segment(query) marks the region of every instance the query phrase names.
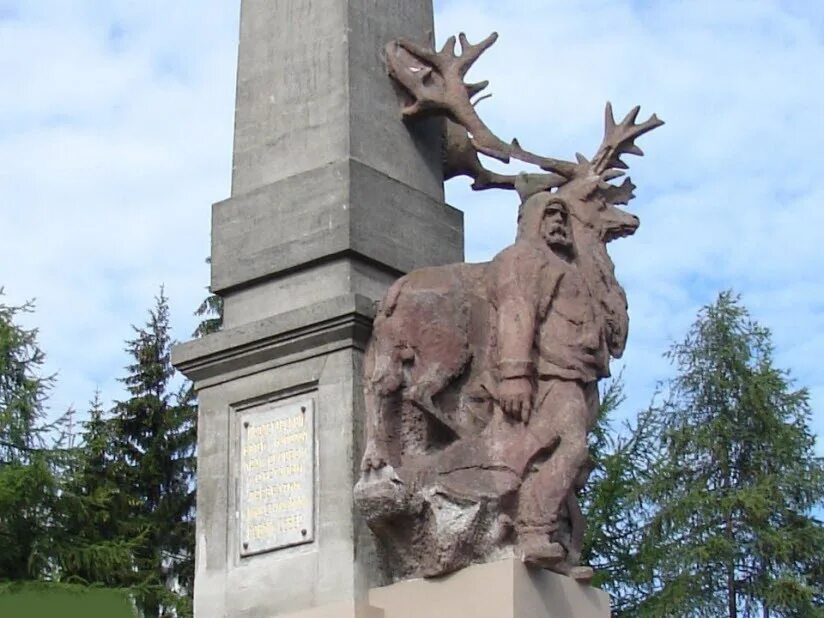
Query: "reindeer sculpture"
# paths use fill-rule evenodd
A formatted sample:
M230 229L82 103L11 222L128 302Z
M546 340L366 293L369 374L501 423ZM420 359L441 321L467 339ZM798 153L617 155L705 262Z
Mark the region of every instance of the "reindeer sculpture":
M502 142L479 118L472 100L488 83L465 84L464 77L473 63L496 41L496 33L474 46L460 33L461 54L455 52L456 38L451 36L441 52L401 39L386 46L387 68L406 99L402 112L407 119L435 113L447 117L445 176L469 175L475 189L516 189L521 199L518 240L489 263L452 265L416 270L396 281L379 307L365 363L366 445L356 499L370 526L397 557L401 574L437 575L495 555L514 542L512 536L527 537L513 520L523 517L524 487L537 484L529 476L554 458L577 471L554 490L564 493L565 503L555 508L543 533L547 541L537 550L524 549L524 560L585 580L592 579L592 569L577 566L584 524L574 491L585 483L590 467L586 451L572 450L573 436L559 428L556 435L530 420L529 409L552 408L553 402L538 401L534 360L502 358L512 339L532 337L542 317L558 312L553 327L570 351L568 359L552 357L548 379L581 385L586 410L573 412L593 420L597 404L597 379L608 374L609 357L621 357L628 333L627 303L605 245L615 239L635 233L640 221L619 207L634 197L629 178L619 185L610 184L629 167L620 159L623 154L643 155L633 141L663 123L655 116L637 124L638 106L616 124L610 103L606 103L604 140L591 160L578 153L574 162L544 157L525 151L516 140ZM541 167L542 173L507 175L485 169L478 153L506 162L513 158ZM525 305L531 332L519 334L524 318L505 295L526 285L533 292ZM551 233L563 235L559 226L568 226L571 238L568 255L561 262L547 247ZM512 391L512 385L532 385L530 398ZM559 272L541 280L534 272ZM582 357L589 365L583 369L573 367Z

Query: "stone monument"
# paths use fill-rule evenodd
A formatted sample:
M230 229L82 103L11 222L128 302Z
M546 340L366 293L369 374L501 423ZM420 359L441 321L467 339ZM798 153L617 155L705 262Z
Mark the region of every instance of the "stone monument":
M465 84L464 74L497 37L472 45L462 35L438 52L425 43L433 31L431 0L242 0L231 197L212 206L212 290L225 301L222 331L175 347L173 361L195 384L199 397L195 607L196 617L402 618L409 616L496 618L602 618L610 613L607 595L585 585L593 572L578 563L584 523L575 494L590 471L585 439L597 405L597 380L608 374L609 358L621 355L627 334L626 299L614 276L605 243L635 231L639 220L616 207L632 198L632 183L609 184L625 166L621 154L640 154L633 140L661 123L655 117L636 125L637 108L617 124L608 106L605 141L592 160L563 161L539 156L497 138L476 114L472 99L487 83ZM463 264L463 215L443 202L443 180L460 174L472 176L474 189L516 189L522 198L517 240L487 264ZM485 170L478 154L538 165L540 173L508 175Z
M195 612L198 617L276 616L338 602L349 604L335 615L352 615L369 587L385 583L375 557L375 542L353 505L352 489L358 477L363 433L362 366L376 302L396 278L417 267L463 260L463 214L443 203L442 127L438 119L408 128L399 118L397 94L387 75L382 55L385 43L398 37L419 38L434 27L430 0L242 0L231 197L212 208L211 290L224 299L224 322L221 332L176 347L173 361L195 383L199 400L196 547Z

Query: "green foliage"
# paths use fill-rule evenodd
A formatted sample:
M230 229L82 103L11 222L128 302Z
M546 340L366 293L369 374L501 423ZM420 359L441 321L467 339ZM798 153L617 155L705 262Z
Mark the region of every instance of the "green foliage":
M39 376L44 357L36 342L36 330L25 330L15 322L21 312L32 311L32 304L15 307L0 304L0 588L23 599L36 596L41 585L56 594L73 593L101 586L120 591L135 601L143 616L191 616L190 594L193 577L193 528L195 416L191 386L172 387L168 303L161 293L147 323L126 346L132 360L124 380L130 397L116 406L112 414L106 414L99 393L94 396L78 442L73 409L51 424L46 424L44 406L53 379Z
M19 307L0 306L0 420L0 433L3 437L2 456L0 463L0 580L22 584L46 580L53 586L69 585L73 582L116 584L115 572L131 570L130 554L120 541L101 542L101 529L94 508L102 509L109 496L98 494L88 499L77 492L77 488L95 478L96 473L87 473L81 483L76 474L77 463L82 460L83 449L73 448L73 410L69 411L52 424L46 424L44 406L53 379L40 377L44 356L36 341L37 330L24 330L15 320L21 312L31 311L34 307L29 303Z
M639 525L644 514L637 490L643 479L643 471L649 468L654 458L652 428L643 420L634 426L626 424L620 433L613 431L612 415L624 401L624 389L622 374L607 384L602 394L597 422L590 438L590 450L594 465L590 479L581 496L582 506L588 520L581 562L592 566L596 573L594 585L610 592L614 615L623 615L626 610L633 607L644 597L647 587L642 585L643 577L639 570L638 548L643 537L643 527Z
M199 338L209 334L217 332L221 329L223 321L223 299L215 294L210 294L199 306L194 314L202 318L196 329L192 334L193 337Z
M36 618L58 616L62 618L86 618L95 617L118 618L132 618L137 615L126 591L99 588L82 585L58 585L48 582L15 582L4 584L0 583L0 616Z
M192 581L194 486L195 410L190 386L173 387L174 370L170 360L172 342L170 334L168 302L162 290L145 326L134 329L135 338L127 342L127 351L132 360L123 379L130 397L114 407L111 467L123 496L125 515L118 518L118 537L135 541L133 584L142 588L136 597L139 607L146 616L163 616L186 610L186 592L191 589ZM175 586L182 594L171 592Z
M607 530L628 531L613 522L635 522L616 550L607 543L604 551L593 541L602 557L614 559L620 570L608 570L608 585L624 602L615 615L638 616L824 616L822 577L824 554L824 527L811 513L824 501L824 462L814 454L814 437L809 428L810 411L807 390L794 388L786 372L774 367L769 332L752 321L736 296L727 292L702 310L683 342L673 346L667 355L677 370L658 404L643 412L629 440L618 444L606 460L600 494L614 493L601 502L616 501L622 505L618 513L607 516ZM608 465L617 464L612 485ZM633 450L633 440L644 447Z
M209 334L217 332L222 328L223 322L223 299L209 290L209 294L201 303L194 313L195 316L202 317L200 322L192 335L193 337L200 338ZM211 258L207 258L206 262L211 264Z
M39 374L44 361L44 354L38 346L36 329L27 330L17 323L20 315L33 311L33 304L28 302L20 306L13 306L0 303L0 463L26 462L35 448L40 445L40 438L47 429L44 424L44 404L53 381L53 377L44 377ZM0 288L0 299L4 290Z
M120 535L119 520L129 515L125 497L119 484L123 477L114 462L112 450L114 435L112 423L106 419L98 391L91 402L87 420L83 423L82 444L71 450L71 459L65 474L57 523L63 535L55 541L62 580L115 587L124 587L130 583L134 569L133 555L140 538L125 538Z
M11 462L0 465L0 580L21 580L47 577L50 570L50 528L48 518L56 499L56 480L44 454L34 451L29 453L26 462Z
M58 485L52 453L42 447L43 437L48 428L44 421L44 406L53 378L40 376L44 356L37 343L37 331L24 329L17 321L22 313L33 311L33 305L11 306L0 303L0 580L20 580L47 577L52 569L50 545L51 527L50 516L58 499Z

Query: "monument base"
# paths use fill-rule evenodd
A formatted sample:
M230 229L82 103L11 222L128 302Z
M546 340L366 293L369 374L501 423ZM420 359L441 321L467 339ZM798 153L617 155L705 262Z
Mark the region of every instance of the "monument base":
M366 603L360 603L349 601L345 602L335 603L298 612L286 615L285 618L387 618L388 615L383 610L370 605Z
M471 566L444 578L411 580L369 590L368 604L337 604L288 615L288 618L417 618L424 616L431 618L610 618L610 600L608 594L598 589L578 583L570 578L544 570L528 569L517 559L507 559L501 561Z

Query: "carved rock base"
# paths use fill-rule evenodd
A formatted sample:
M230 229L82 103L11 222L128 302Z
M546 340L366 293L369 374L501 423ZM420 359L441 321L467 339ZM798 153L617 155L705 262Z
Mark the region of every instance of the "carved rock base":
M473 564L491 562L507 558L519 558L532 566L539 566L585 581L591 579L591 569L578 569L579 549L583 531L580 523L576 527L565 504L561 511L557 530L551 535L534 533L535 538L517 534L514 524L522 482L536 456L542 452L541 445L520 423L505 419L498 410L488 425L479 435L456 441L440 450L402 456L399 466L386 465L363 473L354 490L355 502L382 546L385 572L395 581L413 578L442 576Z
M432 577L455 571L474 562L487 561L512 556L512 545L507 542L512 536L512 521L502 510L499 496L468 495L459 493L445 483L429 483L419 486L412 479L401 479L391 465L364 475L355 488L355 498L363 513L368 513L368 524L379 536L391 556L391 570L396 580L412 577Z

